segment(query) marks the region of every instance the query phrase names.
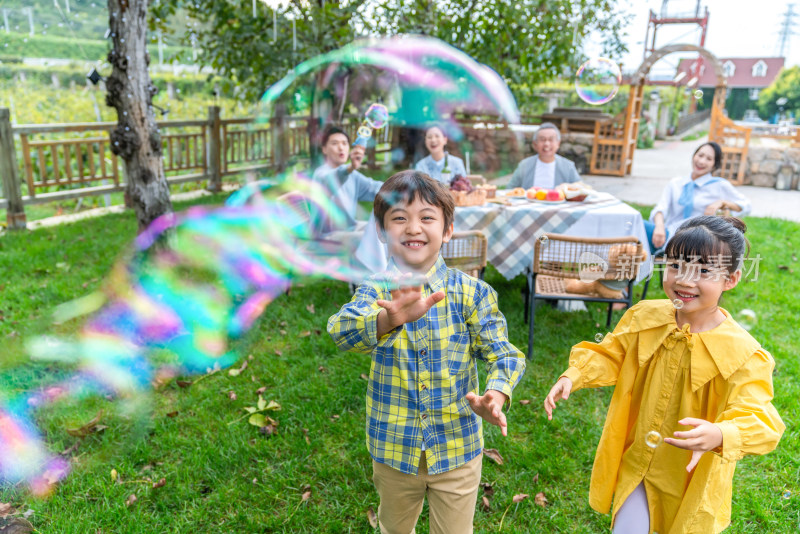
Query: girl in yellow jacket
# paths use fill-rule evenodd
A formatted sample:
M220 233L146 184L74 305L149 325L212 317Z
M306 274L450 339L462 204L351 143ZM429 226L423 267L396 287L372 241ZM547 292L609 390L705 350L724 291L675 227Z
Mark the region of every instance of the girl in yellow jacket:
M626 312L615 329L599 343L582 342L572 348L568 367L543 401L549 420L558 400L568 398L570 393L585 387L615 386L593 467L589 504L600 513L607 513L613 502L613 534L663 533L719 533L730 524L732 481L736 462L746 454L764 454L775 448L785 428L771 401L773 397L772 373L774 365L771 355L718 304L724 291L734 288L742 277L741 265L746 254L745 225L738 219L708 216L691 218L682 224L666 247L667 262L663 285L669 300L642 301Z

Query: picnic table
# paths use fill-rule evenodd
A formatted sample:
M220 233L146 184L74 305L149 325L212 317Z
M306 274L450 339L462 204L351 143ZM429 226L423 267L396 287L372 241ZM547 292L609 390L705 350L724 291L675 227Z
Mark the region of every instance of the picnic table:
M582 202L564 202L557 204L538 203L524 199L510 199L511 205L488 203L481 206L455 207L455 231L480 230L487 236L488 242L487 260L507 279L512 279L532 266L534 241L542 233L557 233L580 237L608 237L635 236L644 244L648 243L642 216L638 211L610 194L596 191ZM378 240L372 215L355 256L373 272L382 272L388 265L385 246ZM652 263L649 259L641 265L637 282L647 277L652 269ZM498 191L499 196L505 192Z
M479 230L486 235L488 242L487 260L507 279L511 279L522 273L532 265L535 239L543 233L556 233L579 237L609 237L636 236L644 245L648 242L643 220L640 212L608 193L596 192L581 202L564 202L556 204L534 202L527 199L509 198L511 205L488 203L482 206L456 207L454 227L456 231ZM647 278L652 269L651 261L646 261L641 266L637 281ZM503 191L498 191L498 196L502 195Z

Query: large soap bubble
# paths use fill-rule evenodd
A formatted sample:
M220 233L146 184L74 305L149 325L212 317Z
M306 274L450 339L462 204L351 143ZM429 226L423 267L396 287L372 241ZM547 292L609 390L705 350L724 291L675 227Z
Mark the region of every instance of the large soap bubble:
M131 248L114 266L102 290L59 307L55 313L58 321L83 320L83 328L73 337L45 335L29 339L26 346L32 358L65 365L66 370L42 380L42 386L30 391L12 391L0 382L0 483L27 482L33 491L42 495L69 470L64 460L48 452L34 423L35 412L58 401L97 395L127 399L148 394L156 376L202 373L232 365L239 357L233 347L251 328L267 306L298 278L323 277L357 283L376 273L354 259L354 219L363 214L353 213L340 191L350 177L337 171L314 173L322 163L319 147L324 130L337 125L353 138L364 121L371 130L371 148L392 153L398 140L393 128L423 128L434 122L443 126L454 140L464 137L459 114L481 114L506 124L518 122L518 112L510 91L497 74L439 40L417 37L361 41L302 63L265 93L255 131L265 131L244 148L248 154L270 154L275 171L261 180L248 183L219 208L196 207L179 214L162 216L137 238ZM377 278L375 283L395 284L391 278Z

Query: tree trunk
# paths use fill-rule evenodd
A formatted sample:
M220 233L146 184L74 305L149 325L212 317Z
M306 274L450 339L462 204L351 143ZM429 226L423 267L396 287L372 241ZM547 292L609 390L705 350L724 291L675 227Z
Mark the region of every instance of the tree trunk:
M144 230L155 218L172 211L169 189L163 169L161 139L151 104L157 89L151 82L148 71L150 59L146 49L148 0L108 0L110 37L112 48L108 55L108 61L113 67L112 73L106 81L107 92L106 103L117 110L118 126L110 135L112 152L123 159L126 171L127 185L126 194L135 211L140 231Z

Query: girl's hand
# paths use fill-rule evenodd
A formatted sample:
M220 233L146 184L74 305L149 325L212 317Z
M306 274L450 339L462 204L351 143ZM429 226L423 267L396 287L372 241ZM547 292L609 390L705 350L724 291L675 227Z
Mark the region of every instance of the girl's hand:
M692 457L686 469L690 473L697 464L704 453L717 448L723 444L723 437L722 432L717 425L705 420L694 418L685 418L677 422L681 425L695 427L688 431L680 431L674 433L675 438L665 438L664 441L669 444L682 449L693 451Z
M551 389L544 402L544 408L548 416L548 420L552 420L552 411L556 408L556 403L559 399L567 400L571 391L573 384L569 378L565 377L561 377Z

